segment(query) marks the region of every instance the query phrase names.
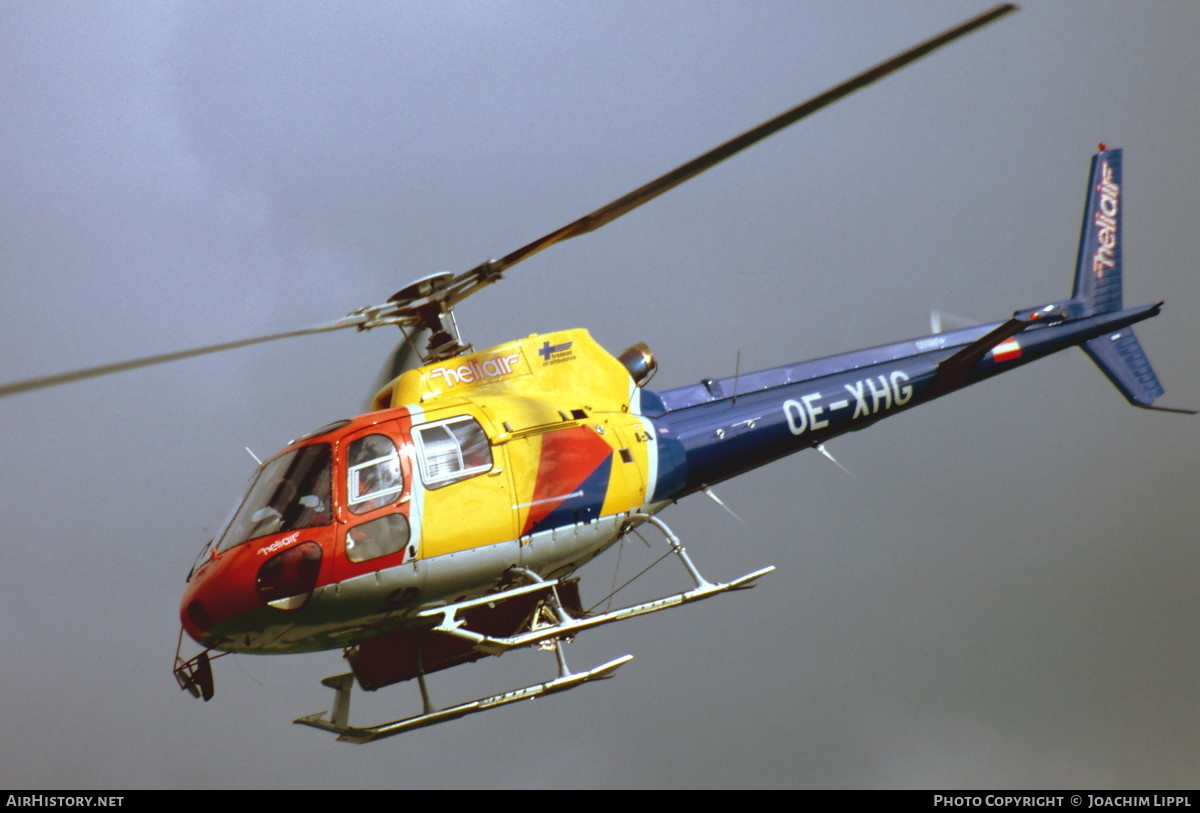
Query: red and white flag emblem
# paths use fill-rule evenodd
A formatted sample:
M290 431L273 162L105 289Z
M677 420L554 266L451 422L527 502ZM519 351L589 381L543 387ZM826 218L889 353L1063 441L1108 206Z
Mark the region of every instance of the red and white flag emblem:
M993 356L994 361L999 362L1014 360L1021 357L1021 348L1018 342L1015 338L1011 338L993 347L991 352Z

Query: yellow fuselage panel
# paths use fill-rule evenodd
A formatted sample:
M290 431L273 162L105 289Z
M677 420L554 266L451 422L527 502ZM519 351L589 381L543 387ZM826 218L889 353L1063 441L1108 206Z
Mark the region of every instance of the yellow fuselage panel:
M418 405L424 422L431 423L465 415L476 418L489 438L493 463L491 470L457 482L424 489L421 523L423 556L437 556L632 510L644 504L653 442L640 417L628 413L633 382L622 364L596 343L584 329L530 337L449 361L411 370L395 380L380 396L392 402Z

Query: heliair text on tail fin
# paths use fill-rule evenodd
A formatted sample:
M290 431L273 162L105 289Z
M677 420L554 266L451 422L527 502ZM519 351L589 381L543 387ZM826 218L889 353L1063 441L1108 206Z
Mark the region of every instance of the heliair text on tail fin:
M1122 309L1122 256L1123 240L1121 221L1123 216L1122 179L1122 151L1118 149L1109 150L1101 143L1101 151L1093 157L1086 198L1074 286L1072 297L1084 300L1092 313L1107 313Z

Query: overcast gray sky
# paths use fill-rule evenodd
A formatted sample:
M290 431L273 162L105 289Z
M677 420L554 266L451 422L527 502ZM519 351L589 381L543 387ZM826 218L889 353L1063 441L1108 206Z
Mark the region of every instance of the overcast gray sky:
M219 660L215 701L204 705L179 691L170 673L185 573L253 469L244 445L264 456L311 428L358 410L392 335L310 337L0 401L6 464L0 611L1 784L7 787L611 787L784 786L1195 787L1200 754L1198 421L1132 409L1077 350L1023 369L830 444L853 479L814 454L784 460L718 489L745 524L698 496L664 513L712 579L777 565L758 589L584 634L567 652L578 668L633 652L618 679L360 748L289 723L329 703L319 678L343 669L338 653ZM734 134L987 7L987 2L295 3L0 3L1 381L322 322L386 297L416 277L498 256L606 202ZM614 352L643 339L657 351L663 388L743 370L924 334L932 307L987 321L1069 293L1088 162L1098 140L1126 148L1126 302L1168 301L1162 317L1138 328L1173 405L1198 407L1200 120L1200 4L1026 1L1023 10L787 131L598 232L543 252L458 312L475 345L583 325ZM435 699L449 703L552 674L541 653L516 653L435 679ZM352 718L366 724L417 711L416 688L406 684L357 699ZM583 570L585 599L601 595L613 578L611 558Z

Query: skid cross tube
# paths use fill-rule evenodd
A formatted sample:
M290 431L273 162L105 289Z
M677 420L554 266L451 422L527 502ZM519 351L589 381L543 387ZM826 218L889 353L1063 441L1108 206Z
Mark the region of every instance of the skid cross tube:
M701 600L727 591L753 587L755 581L775 569L773 565L744 575L729 582L713 584L706 579L691 560L679 539L665 522L649 514L633 514L630 519L650 523L659 530L696 585L693 589L653 600L582 618L574 618L562 604L555 590L559 580L542 581L467 601L421 611L418 617L442 617L435 631L471 642L476 649L493 655L541 643L550 639L573 636L583 630ZM536 628L510 636L489 636L465 628L456 615L460 610L488 602L537 591L546 590L545 602L559 620L558 624ZM541 578L526 571L530 577Z

